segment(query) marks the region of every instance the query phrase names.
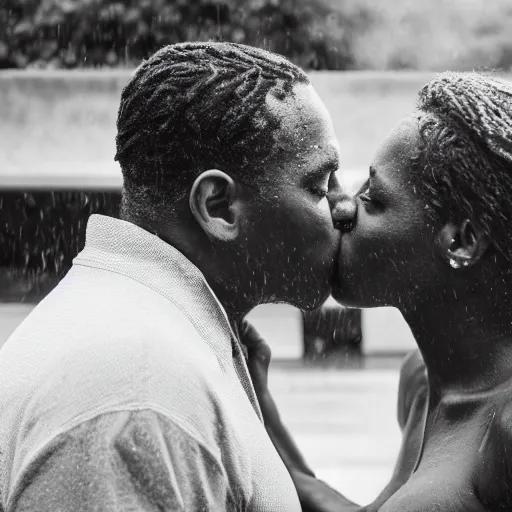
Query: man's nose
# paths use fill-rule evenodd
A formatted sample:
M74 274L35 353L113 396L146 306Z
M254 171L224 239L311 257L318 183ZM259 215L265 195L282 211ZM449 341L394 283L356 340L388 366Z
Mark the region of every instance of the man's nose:
M348 232L352 230L355 224L357 212L357 203L354 198L341 191L330 198L331 212L334 228L344 232Z

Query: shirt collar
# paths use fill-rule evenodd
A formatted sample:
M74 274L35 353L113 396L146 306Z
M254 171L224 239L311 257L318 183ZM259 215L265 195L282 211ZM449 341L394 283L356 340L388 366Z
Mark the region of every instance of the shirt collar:
M175 304L185 313L205 340L215 352L222 366L231 361L233 352L233 343L239 343L231 327L225 310L211 289L201 271L178 250L155 235L132 223L94 213L89 219L87 227L85 248L75 259L73 264L105 269L127 276L149 287Z

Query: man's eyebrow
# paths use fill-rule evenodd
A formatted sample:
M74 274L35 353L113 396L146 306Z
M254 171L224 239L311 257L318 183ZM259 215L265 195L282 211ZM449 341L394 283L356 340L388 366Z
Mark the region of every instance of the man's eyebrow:
M337 171L339 168L339 160L335 157L324 162L319 166L311 170L306 173L306 179L324 178L326 174Z

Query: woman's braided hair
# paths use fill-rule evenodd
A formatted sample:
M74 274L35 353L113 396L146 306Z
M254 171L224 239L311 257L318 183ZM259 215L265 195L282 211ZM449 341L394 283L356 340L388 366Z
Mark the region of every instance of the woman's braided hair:
M443 222L451 220L459 222L469 217L486 232L499 252L512 262L512 174L512 84L497 79L490 76L474 73L442 73L425 85L419 92L420 128L423 144L417 163L420 190L435 216Z
M172 206L176 200L185 196L194 179L207 168L218 168L254 181L265 162L273 153L275 131L279 126L279 121L265 105L269 92L279 99L286 99L296 83L308 83L308 78L302 70L282 57L264 50L234 43L212 42L208 43L185 43L166 46L140 65L122 93L117 122L117 153L115 158L120 164L124 176L123 208L132 215L157 218Z

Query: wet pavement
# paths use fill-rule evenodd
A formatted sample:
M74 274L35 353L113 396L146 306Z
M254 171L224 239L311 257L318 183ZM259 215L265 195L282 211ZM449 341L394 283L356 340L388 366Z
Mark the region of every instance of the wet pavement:
M382 364L378 361L368 362L365 369L357 370L303 368L299 366L276 364L271 367L269 378L270 386L280 410L283 420L294 436L299 447L317 476L356 502L363 504L371 502L389 481L400 444L400 433L396 418L396 404L398 384L398 367L400 358Z

